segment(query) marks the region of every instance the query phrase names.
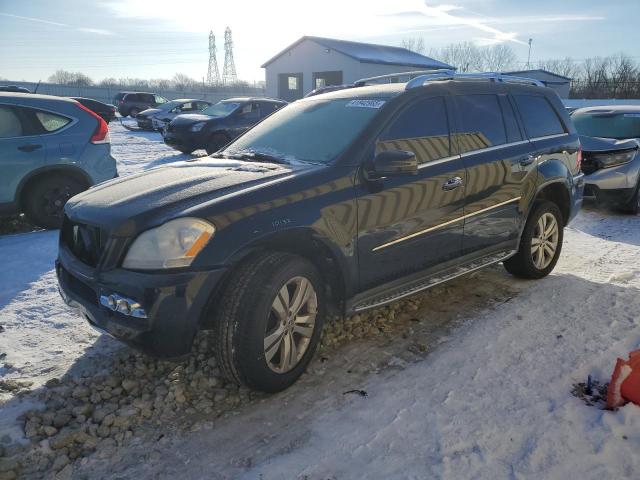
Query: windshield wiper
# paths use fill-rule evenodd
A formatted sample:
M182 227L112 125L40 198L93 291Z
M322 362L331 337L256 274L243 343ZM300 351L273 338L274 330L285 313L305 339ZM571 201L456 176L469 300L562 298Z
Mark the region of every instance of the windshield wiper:
M289 162L283 158L273 155L261 152L253 151L241 151L237 152L223 155L222 153L218 154L225 158L240 159L252 161L263 161L281 164L289 164Z

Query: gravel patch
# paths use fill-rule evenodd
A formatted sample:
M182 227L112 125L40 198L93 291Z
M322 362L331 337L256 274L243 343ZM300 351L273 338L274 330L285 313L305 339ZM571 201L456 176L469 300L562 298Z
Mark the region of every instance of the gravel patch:
M0 438L0 480L19 478L71 478L77 463L86 464L90 457L117 460L119 450L128 445L160 440L174 431L190 431L197 428L202 420L212 421L265 396L228 382L222 376L212 351L211 332L202 332L196 340L193 353L184 361L179 363L156 360L129 349L124 349L110 357L101 357L79 373L49 380L43 387L31 393L21 385L0 386L23 396L35 396L44 408L26 411L20 418L27 444L12 443L9 438ZM378 309L344 318L334 318L325 325L322 341L315 358L322 364L324 356L347 342L384 335L411 328L422 298L412 298ZM427 350L425 345L411 343L408 349L418 356Z

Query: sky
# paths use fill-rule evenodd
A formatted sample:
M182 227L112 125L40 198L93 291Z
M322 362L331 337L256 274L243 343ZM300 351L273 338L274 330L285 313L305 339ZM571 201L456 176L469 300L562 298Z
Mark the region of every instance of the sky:
M224 30L229 25L233 34L235 66L239 78L250 81L264 80L264 70L259 66L304 34L399 46L404 38L423 38L427 50L468 40L479 45L507 44L513 48L524 69L528 51L527 40L532 37L532 61L570 56L578 60L624 52L640 61L639 0L535 0L451 0L446 4L428 0L327 0L311 2L304 0L152 0L0 0L0 77L8 80L43 81L57 69L83 72L95 80L106 78L171 78L177 72L201 80L207 73L209 30L215 33L220 73L224 63Z

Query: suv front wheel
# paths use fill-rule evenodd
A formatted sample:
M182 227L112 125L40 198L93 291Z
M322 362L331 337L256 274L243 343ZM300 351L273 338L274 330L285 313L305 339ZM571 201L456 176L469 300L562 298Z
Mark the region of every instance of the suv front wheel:
M325 316L325 308L321 277L314 265L301 257L286 253L270 252L245 263L233 274L223 295L218 310L214 328L217 359L226 377L249 388L271 393L283 390L293 384L305 370L318 345Z
M539 279L549 274L556 265L561 251L563 239L563 224L562 215L557 205L549 201L543 201L535 205L527 219L521 238L518 252L503 263L508 272L518 277L532 279Z

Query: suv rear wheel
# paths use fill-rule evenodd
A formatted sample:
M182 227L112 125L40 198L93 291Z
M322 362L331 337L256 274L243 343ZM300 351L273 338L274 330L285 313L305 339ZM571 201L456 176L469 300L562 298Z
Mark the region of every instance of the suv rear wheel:
M321 276L310 262L298 256L286 253L272 252L243 264L232 276L224 293L215 324L216 354L224 374L231 380L250 388L267 392L281 391L293 384L305 370L318 345L325 316L324 299Z
M549 201L543 201L535 205L528 217L522 235L518 252L503 263L509 273L521 278L538 279L548 275L556 265L561 251L563 239L563 224L562 215L557 205Z
M76 179L58 174L54 174L37 180L27 189L24 204L24 209L25 213L31 222L41 227L49 229L54 228L59 228L62 220L64 206L69 198L87 189L83 184Z
M140 111L139 109L134 107L129 110L129 115L131 118L135 118Z

